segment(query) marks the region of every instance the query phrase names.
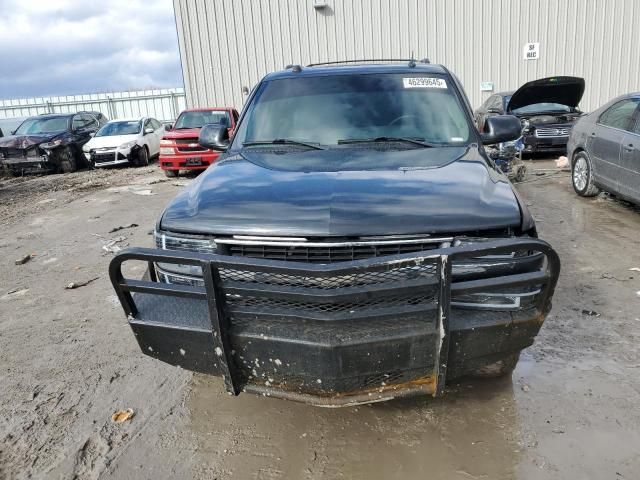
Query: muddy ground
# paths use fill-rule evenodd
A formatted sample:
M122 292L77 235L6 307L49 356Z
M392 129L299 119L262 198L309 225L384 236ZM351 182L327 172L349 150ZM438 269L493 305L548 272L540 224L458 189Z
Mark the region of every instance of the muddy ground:
M466 381L452 386L441 399L421 398L332 411L246 394L233 399L224 394L221 380L191 373L156 362L140 353L107 279L107 264L112 256L102 246L150 245L155 217L188 180L166 180L154 165L141 169L120 169L0 181L0 478L91 478L384 479L633 479L640 478L640 300L640 273L628 270L640 266L640 210L606 196L585 200L574 195L566 172L543 177L532 175L519 187L538 222L540 234L557 249L564 264L552 310L535 345L525 351L512 378L499 381ZM111 423L112 412L131 407L136 415L124 424ZM552 168L552 162L535 161L529 169ZM94 280L84 287L68 290L66 284ZM22 266L14 261L31 252L35 256ZM115 226L140 225L110 233Z

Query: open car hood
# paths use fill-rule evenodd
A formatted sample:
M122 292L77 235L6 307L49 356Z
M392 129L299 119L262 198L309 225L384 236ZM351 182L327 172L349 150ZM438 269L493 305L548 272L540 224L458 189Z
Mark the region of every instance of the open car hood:
M526 83L522 86L512 95L507 107L507 111L511 111L526 106L539 103L556 103L568 106L573 108L577 107L584 93L585 85L584 78L563 76L558 76L539 79Z

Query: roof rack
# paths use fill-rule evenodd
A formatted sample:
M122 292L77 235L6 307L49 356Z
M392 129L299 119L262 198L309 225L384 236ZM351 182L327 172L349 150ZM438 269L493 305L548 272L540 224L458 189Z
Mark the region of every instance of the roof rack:
M395 58L385 58L381 59L371 59L349 60L333 61L327 62L323 62L308 64L307 67L311 67L328 65L351 64L365 63L376 62L408 62L410 66L415 66L416 60L412 58L411 59ZM430 62L428 58L424 58L420 60L419 59L418 63L429 64Z

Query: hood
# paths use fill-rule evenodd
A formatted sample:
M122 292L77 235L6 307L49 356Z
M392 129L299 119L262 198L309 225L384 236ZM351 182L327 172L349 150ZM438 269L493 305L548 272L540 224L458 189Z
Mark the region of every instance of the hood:
M511 97L507 106L507 112L533 104L540 103L556 103L568 106L573 108L577 107L583 95L585 87L585 82L583 78L562 76L539 79L529 82L520 87Z
M188 129L173 130L168 131L163 134L163 139L170 139L195 138L199 137L200 128L192 128Z
M13 135L0 138L0 148L27 149L35 145L49 142L64 134L64 132L57 132L57 133L30 135Z
M83 150L88 151L92 149L101 148L114 148L119 146L127 142L137 140L139 134L132 134L128 135L120 135L110 136L94 137L84 146Z
M328 150L293 154L253 153L237 154L213 165L172 201L161 218L160 229L185 233L240 234L319 237L468 232L479 230L520 226L521 221L520 210L511 186L504 176L488 166L476 148L455 148L449 147L388 152L352 149L351 159L346 160L340 170L329 168L334 156L347 154ZM324 156L326 168L313 168Z

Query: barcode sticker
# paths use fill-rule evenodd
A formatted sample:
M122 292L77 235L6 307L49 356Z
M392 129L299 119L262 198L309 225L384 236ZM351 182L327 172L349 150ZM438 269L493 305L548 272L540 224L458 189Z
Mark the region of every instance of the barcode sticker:
M441 88L446 89L447 87L446 81L444 79L431 77L414 77L410 78L403 78L403 82L404 88Z

